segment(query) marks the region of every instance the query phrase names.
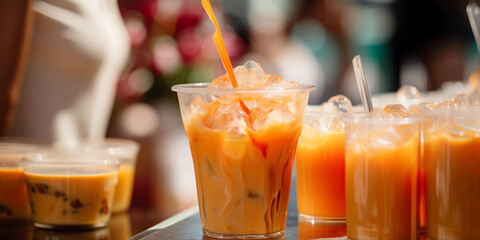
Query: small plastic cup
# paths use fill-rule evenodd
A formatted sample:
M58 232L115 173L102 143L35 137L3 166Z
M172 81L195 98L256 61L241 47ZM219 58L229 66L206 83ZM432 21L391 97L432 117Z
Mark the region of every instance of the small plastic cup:
M300 220L317 222L345 221L346 216L345 193L345 138L344 125L340 118L347 113L322 112L317 106L308 106L305 117L304 125L299 140L296 153L296 173L297 195L297 204Z
M253 88L249 89L208 88L208 83L176 85L172 88L178 95L183 123L189 141L194 165L201 222L204 234L209 237L222 238L266 238L282 236L286 226L287 212L292 170L297 143L303 124L304 112L310 91L314 87L303 85L298 87L281 89ZM250 107L250 114L242 107L242 103Z
M416 239L417 233L417 179L420 154L420 138L421 134L420 117L397 117L391 118L362 114L352 114L343 118L346 125L345 131L346 189L347 233L348 239Z
M30 207L28 199L28 194L21 162L22 157L27 153L31 153L37 150L40 150L40 146L32 144L13 142L8 142L8 140L4 142L0 142L0 222L3 223L7 222L29 220L31 215L30 212Z
M120 165L118 173L118 183L116 187L114 200L112 210L115 213L125 212L130 206L132 196L135 174L135 170L138 152L139 150L139 144L132 140L113 138L105 138L107 139L87 140L79 140L70 145L64 145L60 143L55 143L54 146L57 150L78 152L90 154L100 155L104 154L116 158L120 161Z
M32 217L35 226L42 228L65 229L91 229L105 226L110 218L115 189L117 182L119 161L100 156L61 153L48 152L44 153L26 155L22 162L29 195Z
M451 109L433 109L428 113L424 114L424 164L426 180L426 209L427 239L478 239L480 235L480 143L480 106L459 106Z

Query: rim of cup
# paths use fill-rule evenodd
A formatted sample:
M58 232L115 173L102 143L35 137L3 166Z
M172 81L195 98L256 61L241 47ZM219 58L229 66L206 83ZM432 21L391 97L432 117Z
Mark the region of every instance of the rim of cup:
M269 93L275 93L296 92L309 91L314 90L315 87L312 85L302 84L298 87L286 88L270 88L266 87L258 88L207 88L211 83L186 83L184 84L180 84L174 85L171 89L176 92L183 93L200 93L198 92L207 93L214 93L218 94L225 93L260 93L264 94Z

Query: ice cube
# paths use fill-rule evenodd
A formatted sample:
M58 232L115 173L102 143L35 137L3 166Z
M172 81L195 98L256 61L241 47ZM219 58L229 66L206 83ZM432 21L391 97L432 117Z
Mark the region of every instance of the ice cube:
M331 97L328 101L321 104L320 108L322 112L333 112L344 113L351 112L352 110L352 106L351 102L349 98L343 95L338 95Z
M450 100L445 100L447 101L440 102L436 102L431 105L433 111L434 110L448 110L453 109L455 108L455 104L454 102Z
M423 103L416 105L412 105L409 110L409 114L413 114L418 115L425 114L432 110L431 104L429 103Z
M401 104L388 104L383 110L383 115L384 117L395 118L404 117L402 118L409 117L408 109Z
M336 111L335 106L334 106L327 101L327 102L322 103L320 106L320 111L323 112L334 112Z
M279 75L274 75L270 77L269 77L265 83L266 87L272 89L280 89L295 88L299 86L300 85L296 82L290 82L286 80L285 80Z
M263 69L260 65L261 64L254 62L256 61L248 60L244 65L244 66L246 69L250 74L250 75L254 76L258 79L263 79L265 76L266 75Z
M422 98L420 93L419 92L416 87L408 85L404 85L406 86L403 86L398 90L396 94L397 98L402 105L408 106L420 103Z
M322 118L320 122L319 123L319 128L322 132L326 133L331 132L343 132L344 130L345 125L343 121L340 118L340 116L331 116L323 118Z
M469 105L469 100L467 95L465 94L460 94L456 95L453 99L454 104L458 106L464 106Z
M344 130L345 125L343 121L341 121L340 117L337 117L333 115L329 116L322 116L321 118L315 119L309 121L308 124L319 131L323 133L336 132L343 132Z
M478 106L471 106L469 107L464 107L459 109L455 113L453 117L454 122L463 129L467 132L472 131L479 135L480 131L480 107Z
M238 84L240 88L245 88L264 87L269 75L264 72L263 68L259 64L255 62L250 60L245 63L244 65L236 67L234 71Z
M239 129L239 125L236 121L241 121L248 122L248 115L242 110L240 105L238 96L232 95L225 95L218 98L218 100L209 104L207 113L204 116L205 123L209 128L223 130L228 132L235 131L241 133L241 129Z
M338 95L331 97L328 101L328 103L332 104L335 108L336 112L344 112L344 113L353 111L352 110L352 106L351 102L349 98L343 95Z
M234 70L235 77L237 81L239 88L261 88L274 89L297 88L300 86L297 82L292 82L285 80L279 75L270 75L264 72L263 68L257 63L253 61L247 61L244 65L236 67ZM209 88L232 88L232 85L230 79L226 73L225 75L217 78L213 80Z
M213 80L208 88L231 88L233 87L229 78L227 75L223 75Z
M366 148L367 149L374 152L379 149L384 148L388 146L394 146L395 142L392 138L392 136L388 135L383 132L381 133L383 134L375 134L375 135L368 138L366 138L365 146Z
M191 106L194 111L197 111L203 114L205 114L207 110L207 104L202 100L200 96L196 96L192 101Z
M295 119L295 115L290 112L287 104L277 101L277 99L272 99L264 97L260 97L262 98L257 98L255 103L255 107L250 108L250 112L248 126L254 130L260 129L268 119L275 118L280 118L284 121L289 121Z
M369 150L373 150L373 151L384 148L389 148L393 146L400 146L404 144L411 139L412 136L419 132L419 128L408 124L402 124L398 125L383 126L378 128L377 126L369 126L372 128L364 130L368 132L364 135L365 147Z
M470 105L480 106L480 92L476 91L478 92L474 92L469 95L468 96L468 101Z
M239 87L242 88L252 88L256 86L256 79L252 77L247 69L243 66L239 66L234 69L235 76Z
M262 109L260 108L256 108L252 110L250 114L250 125L252 129L256 131L263 127L263 126L265 122L268 117L268 113Z

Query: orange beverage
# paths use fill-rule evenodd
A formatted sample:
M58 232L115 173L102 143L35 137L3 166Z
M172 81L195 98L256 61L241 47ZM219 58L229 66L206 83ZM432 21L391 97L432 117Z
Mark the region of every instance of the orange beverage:
M425 131L425 142L424 146L426 177L427 223L427 239L478 239L480 235L480 136L480 109L474 107L447 111L433 112L433 124Z
M92 228L105 226L110 217L115 188L117 182L118 166L118 161L114 161L103 158L95 158L91 156L84 157L60 155L62 156L56 156L41 154L29 156L22 161L25 173L25 178L27 183L31 208L32 216L35 226L45 228Z
M117 213L126 211L130 206L133 191L135 171L137 156L139 149L139 144L134 141L126 139L110 138L104 139L95 139L81 140L70 143L64 143L58 142L54 144L55 148L61 151L84 154L101 155L106 155L107 157L114 158L120 161L120 164L118 172L118 182L115 188L115 195L112 208L112 212Z
M311 87L285 81L276 75L274 82L282 84L283 88L260 86L245 87L241 85L237 88L222 86L229 80L225 75L214 80L211 85L205 84L190 84L176 85L172 89L178 93L183 122L189 142L194 164L200 213L203 229L206 235L216 237L267 237L281 235L285 228L293 161L298 139L302 128L304 111ZM250 78L251 84L256 84L271 77L263 72L260 66L254 62L248 62L244 65L235 69L238 78ZM241 104L240 99L248 108L247 113Z
M347 235L349 239L416 239L417 195L417 174L420 155L420 123L418 118L386 117L376 117L363 115L344 119L346 123L346 195L347 217Z
M2 142L0 145L0 222L8 222L14 220L29 220L31 216L26 183L25 184L24 173L21 164L21 160L24 154L33 151L38 148L34 145L18 143Z
M295 82L284 81L280 76L272 76L265 73L258 63L249 60L244 66L233 69L216 19L209 1L202 0L202 5L215 26L216 30L213 37L227 74L212 81L212 84L182 84L171 87L178 95L183 123L189 142L194 164L198 199L203 231L207 237L263 238L283 235L285 229L287 209L293 161L298 139L303 123L304 111L312 86L302 86Z
M27 189L25 182L23 170L21 167L11 167L7 168L3 167L0 167L0 220L17 219L30 219L30 210L28 198Z
M298 211L301 218L311 219L318 221L345 220L346 215L345 196L345 136L342 124L338 128L322 129L320 125L324 122L330 121L340 117L340 114L332 113L313 112L307 111L306 116L306 121L301 135L299 139L296 155L296 167L297 201Z

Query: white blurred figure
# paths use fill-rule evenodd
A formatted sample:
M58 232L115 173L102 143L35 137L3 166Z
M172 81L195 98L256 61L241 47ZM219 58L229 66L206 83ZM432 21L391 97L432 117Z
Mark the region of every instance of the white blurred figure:
M129 44L128 35L115 0L98 0L94 1L72 0L37 0L32 7L35 14L34 33L31 52L27 64L25 75L14 122L8 135L30 137L48 141L70 141L80 138L101 138L105 136L113 104L117 81L126 63L129 53Z

